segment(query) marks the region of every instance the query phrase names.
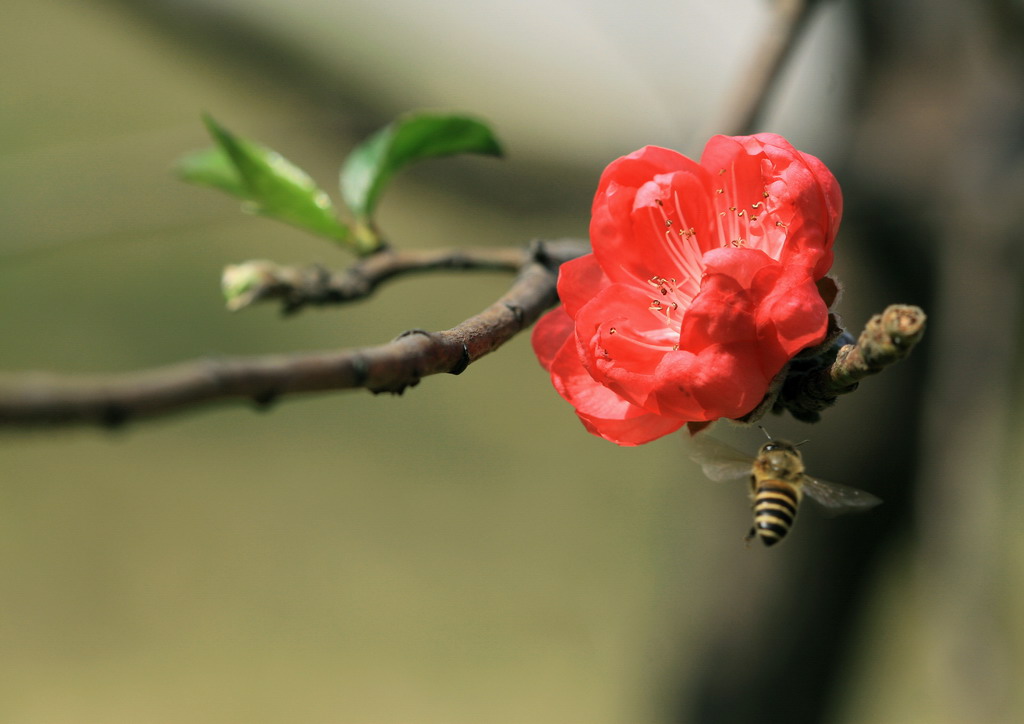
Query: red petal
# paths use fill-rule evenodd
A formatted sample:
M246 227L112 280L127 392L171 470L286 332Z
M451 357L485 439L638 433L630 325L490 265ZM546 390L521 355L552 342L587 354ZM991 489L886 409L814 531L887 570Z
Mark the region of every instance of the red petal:
M699 169L699 165L679 152L656 146L646 146L613 161L605 170L599 182L597 195L602 195L610 184L614 183L620 186L636 189L649 181L656 175L677 170L688 169L695 170Z
M734 183L725 183L725 202L731 208L746 211L748 242L784 263L799 263L814 267L815 276L824 276L831 264L831 249L841 213L841 195L835 179L819 160L794 148L775 133L742 137L714 137L707 143L701 163L708 169L724 170L726 179L735 179ZM755 211L757 222L750 222L750 193L755 188L763 201ZM752 164L757 161L759 181L755 180ZM728 213L723 218L729 223L733 217Z
M593 377L633 403L643 407L654 383L653 374L663 355L673 349L679 335L666 323L663 314L650 311L651 294L649 290L623 284L613 284L605 288L592 300L579 311L576 320L577 349L583 364Z
M798 254L805 258L810 255L815 258L815 277L823 276L831 266L832 258L831 248L838 228L842 207L841 196L837 181L818 159L798 151L780 137L763 133L772 142L765 145L765 153L774 163L779 179L768 192L778 194L788 208L780 211L780 216L790 216L786 227L787 236L787 254ZM784 255L780 260L789 263Z
M593 254L587 254L564 263L560 266L557 285L559 297L566 311L571 317L575 317L581 307L595 297L602 288L610 283Z
M565 343L573 335L574 325L572 318L565 312L564 308L560 306L544 315L536 324L531 335L531 343L541 365L550 372L554 357Z
M612 416L606 417L588 414L582 408L577 407L576 414L589 432L622 446L634 446L647 443L676 431L686 423L685 419L676 418L653 414L623 401L622 404L629 406L621 410L608 408ZM609 389L606 394L614 395Z
M679 349L697 353L710 345L737 342L752 343L756 341L755 308L750 292L726 274L713 274L705 277L700 293L684 316L680 332Z
M710 346L702 351L698 357L691 385L692 395L706 410L706 419L729 418L741 417L758 405L766 393L773 375L766 375L757 364L751 364L752 360L756 360L758 351L755 343L735 343Z
M690 420L713 420L722 417L737 418L750 411L760 402L767 390L771 377L764 374L758 362L756 341L709 345L696 355L682 350L665 356L657 374L659 385L652 396L650 407L658 405L663 414L677 415Z
M746 288L751 288L755 275L767 266L775 267L779 264L759 249L722 248L709 251L704 257L705 271L706 275L719 274L733 278L739 287Z
M681 281L699 279L701 269L699 261L703 252L718 245L712 234L712 213L708 188L710 182L706 173L699 165L677 152L650 146L613 162L604 172L593 204L590 233L594 254L611 281L622 283L644 283L654 275Z
M632 446L642 444L666 435L680 428L687 421L652 414L630 403L593 379L582 365L574 344L565 344L554 359L551 367L552 378L559 393L576 408L576 414L590 432L620 445Z
M753 154L741 143L743 138L717 136L709 140L700 162L710 173L714 181L713 196L718 247L739 246L756 248L777 259L784 245L785 233L781 228L766 222L770 200L765 197L768 181L763 155Z
M813 279L808 273L798 274L794 271L788 273L776 282L771 292L758 304L757 319L758 334L766 348L763 358L770 368L768 372L777 372L787 360L803 349L821 342L827 333L828 319L828 310Z
M834 176L820 160L812 155L800 152L801 157L809 169L816 178L821 189L826 208L825 215L829 222L827 252L814 270L815 279L820 279L830 270L832 262L832 243L837 235L842 215L843 205L841 190L837 181Z
M689 351L680 350L671 352L663 356L654 376L654 382L646 402L646 408L652 411L692 421L715 419L718 416L709 416L705 407L694 396L692 383L700 368L699 356Z

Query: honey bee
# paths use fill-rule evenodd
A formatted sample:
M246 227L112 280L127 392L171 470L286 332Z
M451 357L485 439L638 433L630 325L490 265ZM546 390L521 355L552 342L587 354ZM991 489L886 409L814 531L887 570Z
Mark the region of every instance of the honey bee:
M691 458L701 465L706 476L715 482L745 478L749 479L753 513L753 525L745 539L750 542L756 535L765 546L771 546L783 539L792 527L804 493L833 514L866 510L881 503L880 499L862 490L819 480L806 475L803 460L797 445L783 440L774 439L765 431L770 440L761 446L756 456L752 457L712 437L701 435L694 436Z

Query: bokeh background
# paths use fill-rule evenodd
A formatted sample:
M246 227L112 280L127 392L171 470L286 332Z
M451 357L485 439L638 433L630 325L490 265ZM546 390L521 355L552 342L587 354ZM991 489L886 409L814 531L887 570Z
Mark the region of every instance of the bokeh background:
M921 304L931 316L928 337L912 358L863 385L813 426L769 418L774 435L802 439L812 473L878 493L887 504L866 516L828 521L807 510L786 544L769 551L742 545L750 518L742 486L712 486L688 459L681 435L629 450L589 436L553 390L522 335L459 377L431 377L399 398L348 392L287 400L272 409L210 408L121 430L4 431L0 436L0 721L20 724L178 722L673 722L1006 723L1024 720L1024 556L1021 388L1021 236L1024 193L1024 7L1015 0L822 2L758 125L825 159L843 184L847 209L834 268L847 287L838 311L855 331L890 302ZM608 160L652 142L697 155L708 135L727 127L734 98L771 26L772 5L764 0L520 1L4 0L0 33L0 370L116 373L205 356L340 348L382 342L409 328L446 329L488 305L511 281L502 275L440 275L392 282L366 303L283 318L271 307L228 314L218 289L222 266L250 258L343 267L346 253L282 225L240 214L234 200L175 181L169 170L175 157L208 144L199 117L206 110L234 131L277 148L331 190L340 161L353 144L403 111L423 107L468 111L490 119L507 147L508 159L461 158L427 163L401 176L383 199L380 222L399 246L521 245L536 237L584 236L596 178ZM726 430L719 434L753 450L758 430Z

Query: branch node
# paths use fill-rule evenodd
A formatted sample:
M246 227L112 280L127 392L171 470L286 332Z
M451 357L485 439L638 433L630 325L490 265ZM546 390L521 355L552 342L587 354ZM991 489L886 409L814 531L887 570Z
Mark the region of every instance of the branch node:
M366 385L369 377L370 366L368 361L363 354L356 354L352 359L351 363L354 379L354 387L362 387Z
M522 329L524 325L524 313L522 307L517 304L508 302L504 302L504 306L514 314L519 329Z
M376 387L372 387L368 388L372 394L377 395L388 393L397 396L401 396L406 389L414 387L418 385L421 380L416 376L409 380L398 382L394 382L389 384Z
M537 263L547 268L551 268L557 265L550 254L544 240L540 239L535 239L530 243L529 250L530 258Z
M272 389L269 389L255 394L252 398L256 408L262 411L270 408L276 402L280 395L279 391Z
M466 370L471 362L471 357L469 347L464 341L462 347L462 355L459 360L448 372L453 375L459 375Z
M104 407L100 417L102 426L109 429L116 429L125 425L130 417L129 411L124 407L115 403L111 403Z
M423 335L432 338L432 333L426 330L419 328L414 328L402 332L396 336L394 341L397 341L409 336L414 335Z

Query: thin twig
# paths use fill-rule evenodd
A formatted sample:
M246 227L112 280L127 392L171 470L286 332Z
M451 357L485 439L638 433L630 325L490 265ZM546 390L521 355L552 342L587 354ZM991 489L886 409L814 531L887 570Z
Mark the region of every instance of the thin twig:
M229 266L224 271L222 282L230 310L238 310L258 302L276 299L281 300L285 312L292 313L308 305L339 304L369 297L381 282L410 273L445 270L478 270L517 271L529 258L529 250L509 247L491 248L477 248L440 250L385 250L357 262L342 272L332 272L319 265L303 267L283 266L267 260L255 260Z
M789 410L797 419L815 423L820 417L820 412L833 404L838 396L852 392L857 388L859 381L906 357L924 335L927 315L918 307L909 305L891 305L882 313L872 317L855 343L844 345L845 339L841 337L833 348L834 354L805 360L794 360L775 406L776 411Z
M818 3L813 0L773 0L774 14L771 26L764 34L759 47L749 64L727 108L725 121L718 129L726 135L742 135L757 131L769 98L810 17L811 12Z
M520 273L508 292L485 310L447 331L409 330L391 342L373 347L303 354L204 359L134 373L84 377L34 373L0 376L0 425L25 427L82 424L112 427L134 419L155 417L209 403L247 399L264 406L283 396L300 393L362 388L375 392L401 393L405 388L416 385L422 377L443 372L457 374L535 322L543 312L557 302L556 283L558 265L590 251L585 242L565 241L536 244L529 253L519 250ZM380 274L377 281L390 275Z

